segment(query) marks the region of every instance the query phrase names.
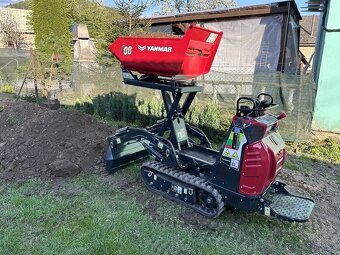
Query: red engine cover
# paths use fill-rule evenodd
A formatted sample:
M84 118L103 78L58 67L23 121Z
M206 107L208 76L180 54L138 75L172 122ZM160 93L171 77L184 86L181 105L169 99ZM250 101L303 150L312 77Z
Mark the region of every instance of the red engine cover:
M286 153L284 143L281 137L278 133L274 132L261 140L248 145L244 149L239 188L239 193L250 196L256 196L261 195L264 191L275 179L280 170L282 169Z

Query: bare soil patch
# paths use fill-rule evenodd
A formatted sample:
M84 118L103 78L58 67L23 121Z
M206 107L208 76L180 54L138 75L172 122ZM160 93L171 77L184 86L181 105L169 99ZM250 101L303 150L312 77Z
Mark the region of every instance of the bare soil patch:
M313 248L313 254L340 254L340 234L339 236L340 224L340 165L318 160L298 157L294 155L289 155L288 160L302 166L307 171L294 171L286 169L281 173L279 177L283 182L287 183L287 188L294 194L312 198L315 202L315 206L310 221L306 223L308 227L308 231L305 233L310 241Z
M24 101L15 102L2 94L0 98L0 104L4 106L0 114L0 179L3 181L11 181L20 182L29 179L53 179L59 177L68 177L77 175L83 173L104 172L104 162L103 157L106 145L106 138L113 130L89 116L78 112L64 109L52 110Z

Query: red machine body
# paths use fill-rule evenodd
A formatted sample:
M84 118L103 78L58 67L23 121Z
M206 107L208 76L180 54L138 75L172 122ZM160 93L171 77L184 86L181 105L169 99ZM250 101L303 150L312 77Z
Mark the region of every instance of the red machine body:
M204 74L208 73L210 69L217 50L222 37L223 32L218 32L194 25L190 25L183 37L151 37L147 38L133 37L120 37L108 47L111 52L121 63L124 69L135 71L145 74L159 75L169 77L175 77L179 79L189 79Z
M239 188L239 193L250 196L256 196L260 195L272 184L279 172L283 169L286 153L285 144L277 130L274 132L270 131L260 140L247 145L244 147ZM258 123L256 119L251 123L254 125L262 126L262 123Z

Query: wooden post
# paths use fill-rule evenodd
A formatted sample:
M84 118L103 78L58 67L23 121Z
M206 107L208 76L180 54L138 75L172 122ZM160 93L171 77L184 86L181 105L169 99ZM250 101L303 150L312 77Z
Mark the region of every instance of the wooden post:
M46 101L47 97L46 80L45 81L44 71L45 71L44 67L42 67L40 62L38 61L36 61L36 68L39 73L36 74L39 75L39 78L41 82L42 91L42 95L43 99L45 99Z
M30 58L32 70L32 72L34 83L35 92L36 100L37 104L39 101L38 89L37 85L36 70L36 61L33 49L31 47L30 50Z
M50 73L48 88L47 95L46 95L48 99L48 102L50 102L50 94L52 87L52 78L54 69L53 68L55 55L53 51L51 58Z

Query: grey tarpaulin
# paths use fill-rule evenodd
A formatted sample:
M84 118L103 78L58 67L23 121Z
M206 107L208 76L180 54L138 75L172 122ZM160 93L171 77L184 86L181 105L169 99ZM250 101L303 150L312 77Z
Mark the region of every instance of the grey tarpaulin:
M233 72L239 70L241 68L248 73L253 73L256 71L276 71L278 64L280 52L280 45L283 15L281 14L262 17L254 17L245 19L241 19L213 22L206 22L204 26L211 29L219 31L223 31L224 34L214 61L211 70L221 72Z

